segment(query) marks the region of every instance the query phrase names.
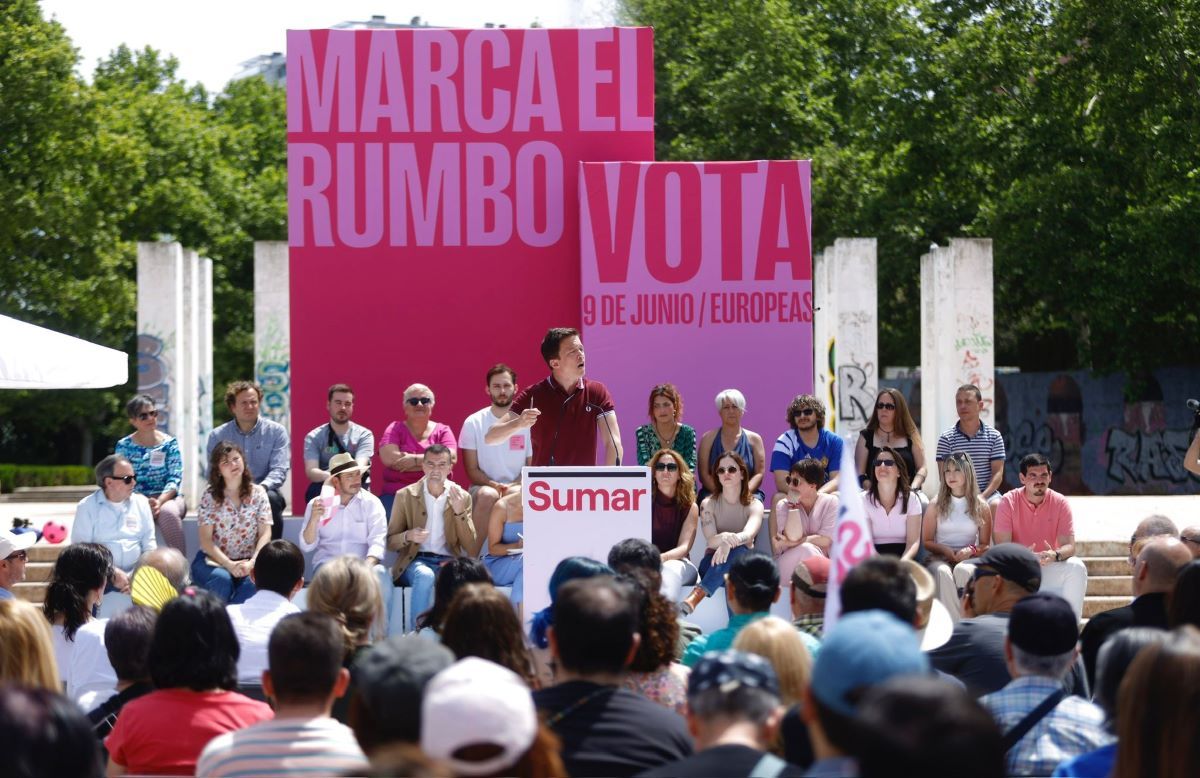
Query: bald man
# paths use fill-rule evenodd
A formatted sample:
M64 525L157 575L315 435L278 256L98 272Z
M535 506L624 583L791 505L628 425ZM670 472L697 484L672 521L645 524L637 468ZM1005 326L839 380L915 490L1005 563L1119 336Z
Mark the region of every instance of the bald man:
M1180 536L1181 541L1189 548L1193 558L1200 558L1200 526L1190 526L1181 531Z
M1105 640L1121 629L1132 626L1167 628L1167 596L1174 586L1179 569L1193 560L1191 552L1183 542L1174 537L1159 536L1150 538L1144 542L1134 564L1132 583L1134 599L1130 605L1098 614L1089 621L1081 636L1081 650L1089 682L1089 686L1093 688L1098 653Z

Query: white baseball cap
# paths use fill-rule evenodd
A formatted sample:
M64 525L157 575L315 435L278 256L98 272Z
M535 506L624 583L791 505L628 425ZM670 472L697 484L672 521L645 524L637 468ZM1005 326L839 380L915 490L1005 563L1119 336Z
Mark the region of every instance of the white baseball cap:
M446 762L458 776L476 776L493 774L515 764L534 742L538 727L537 715L530 690L518 675L498 664L476 657L468 657L458 661L432 678L424 691L421 719L421 748L429 757ZM466 760L452 756L456 751L466 746L479 744L494 745L502 750L494 756L481 760Z
M0 560L5 559L15 552L29 548L36 543L37 538L36 534L32 532L22 533L14 533L8 530L0 530Z

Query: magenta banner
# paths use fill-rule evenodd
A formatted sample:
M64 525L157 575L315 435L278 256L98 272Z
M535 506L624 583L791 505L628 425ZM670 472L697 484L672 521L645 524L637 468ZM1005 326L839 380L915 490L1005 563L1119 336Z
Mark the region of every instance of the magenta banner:
M737 388L748 398L744 426L762 434L768 459L775 437L786 428L785 409L795 393L812 392L811 165L804 160L740 162L610 162L581 164L580 188L582 313L589 375L606 383L615 400L628 464L634 464L635 427L648 423L648 394L653 385L670 381L678 387L686 402L685 421L701 433L720 424L713 401L719 390Z

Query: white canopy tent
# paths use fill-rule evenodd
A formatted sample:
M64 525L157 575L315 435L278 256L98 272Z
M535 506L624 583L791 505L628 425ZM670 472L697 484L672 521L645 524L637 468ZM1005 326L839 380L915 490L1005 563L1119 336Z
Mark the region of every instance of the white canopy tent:
M0 389L42 389L103 388L125 384L128 380L128 359L125 353L70 336L0 315Z

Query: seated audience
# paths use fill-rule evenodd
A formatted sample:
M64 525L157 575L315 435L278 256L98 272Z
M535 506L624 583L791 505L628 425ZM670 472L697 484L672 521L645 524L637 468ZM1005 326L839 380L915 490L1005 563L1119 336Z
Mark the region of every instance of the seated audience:
M88 710L105 700L115 692L116 678L105 651L104 634L107 620L94 619L91 612L101 601L111 570L111 558L107 548L96 544L84 543L68 545L56 560L45 596L43 611L51 626L54 654L66 696Z
M1099 613L1090 618L1081 635L1081 655L1085 664L1089 685L1094 688L1099 650L1108 638L1123 628L1134 626L1145 626L1166 629L1168 625L1167 612L1167 600L1175 586L1179 571L1192 560L1191 554L1182 542L1172 537L1154 537L1146 540L1137 556L1131 583L1134 599L1129 605Z
M1011 681L1000 690L982 697L980 701L992 714L1005 736L1007 774L1017 776L1042 776L1050 774L1060 762L1102 746L1112 738L1104 728L1105 713L1097 706L1080 697L1067 694L1062 682L1070 672L1078 656L1078 623L1070 604L1058 595L1042 592L1023 598L1013 605L1004 650Z
M842 456L843 440L831 431L824 428L826 409L824 403L813 395L806 394L797 396L790 402L787 412L787 421L789 429L777 438L770 458L770 468L773 473L777 492L786 492L786 478L792 465L805 458L810 457L820 462L825 468L827 480L819 490L824 493L838 491L839 471Z
M271 633L268 649L269 664L260 677L263 688L274 705L274 718L217 736L204 749L197 764L196 774L202 776L284 775L305 774L340 775L351 774L366 768L367 761L351 730L330 716L333 700L344 693L349 683L349 672L342 666L343 642L337 622L329 615L313 612L291 614L282 619Z
M675 650L678 639L677 609L659 591L660 581L652 572L642 569L634 569L625 574L623 579L633 587L638 600L639 616L638 632L640 639L637 651L626 673L623 686L682 715L686 714L688 670L682 665L675 663Z
M636 570L661 580L663 565L662 556L658 549L648 541L638 538L628 538L615 544L609 551L607 562L609 567L619 575L632 575ZM688 644L703 632L701 628L678 615L675 619L679 634L675 645L673 661L681 659Z
M525 643L521 624L506 597L492 586L485 583L464 585L454 596L444 618L441 635L443 644L460 659L472 656L493 662L515 673L531 688L536 684L532 658Z
M208 589L228 603L245 602L256 591L250 575L257 554L272 538L272 508L265 488L253 482L242 451L236 444L224 440L213 445L210 458L208 483L202 495L198 510L200 550L192 562L191 573L196 585Z
M768 616L745 627L733 642L732 648L737 651L761 656L771 664L778 682L779 701L787 708L799 704L811 678L812 657L799 632L787 622L777 617Z
M364 559L371 566L379 565L384 557L387 529L387 518L382 504L377 497L363 488L362 477L368 470L348 453L333 455L328 464L331 474L325 482L335 493L328 497L316 496L309 501L306 507L299 545L303 552L311 553L314 571L333 557L348 554Z
M523 506L521 487L516 485L494 502L490 512L487 534L488 554L484 556L483 562L490 572L495 586L511 586L510 602L522 613L523 595Z
M685 616L693 612L703 599L712 595L724 585L725 575L738 557L751 551L762 523L764 504L752 498L748 489L748 472L746 464L736 453L728 452L720 457L714 467L713 477L720 483L721 491L705 499L700 508L700 523L708 547L698 568L700 582L685 599L680 607Z
M988 711L959 686L934 677L901 677L886 681L868 690L860 701L855 723L860 732L860 747L856 750L861 777L866 778L890 778L894 776L947 776L968 773L974 778L999 778L1005 774L1004 749L1001 734Z
M1118 693L1117 731L1119 744L1113 775L1117 778L1191 778L1200 762L1200 740L1196 736L1196 712L1200 707L1200 631L1189 624L1172 631L1164 642L1143 648L1131 663Z
M1200 559L1195 559L1179 570L1176 583L1168 602L1168 624L1172 629L1188 624L1200 627Z
M0 529L0 601L14 599L13 588L26 579L28 555L27 549L37 541L37 535L31 532L21 533L14 533L8 530Z
M678 603L684 586L695 586L700 575L689 558L697 533L699 510L695 497L694 478L691 470L677 451L662 449L653 454L649 462L654 486L651 510L651 541L660 554L663 595L672 603Z
M1180 540L1185 543L1193 555L1193 558L1200 558L1200 526L1190 526L1183 529L1179 535ZM1197 439L1200 439L1199 435Z
M530 639L538 681L539 688L544 688L556 682L556 665L549 649L548 631L554 624L555 604L558 592L562 585L571 580L613 575L614 571L606 565L586 557L577 556L564 559L558 563L548 584L550 599L550 605L533 615L530 627Z
M268 542L259 553L250 575L257 592L244 603L227 605L227 609L240 645L237 676L239 686L258 687L268 663L267 651L269 638L276 625L286 616L300 611L292 601L303 585L305 562L299 548L289 541L281 539Z
M140 556L157 547L152 513L148 499L135 491L136 478L133 466L124 456L113 454L102 459L94 469L99 488L77 504L71 531L72 543L97 543L106 547L113 558L110 589L130 593L130 576Z
M741 421L746 410L746 399L738 389L726 389L716 395L715 404L722 424L717 428L707 431L700 440L697 463L693 469L701 483L696 502L702 502L705 497L720 490L717 480L712 473L718 459L727 451L734 451L746 462L751 474L748 486L750 493L764 504L766 499L761 485L767 470L767 461L762 437L758 433L742 428Z
M431 420L435 402L434 393L426 386L415 382L404 390L404 421L395 421L388 425L379 441L379 458L384 468L382 480L381 499L390 515L396 493L422 479L425 454L432 445L445 448L452 467L457 451L457 441L449 426ZM474 532L470 536L473 543Z
M935 578L938 598L956 622L962 618L957 590L964 586L974 570L974 563L991 542L992 518L991 507L979 496L973 464L967 451L948 455L943 464L943 477L936 500L926 509L923 521L923 540L929 556L925 563Z
M557 778L566 774L558 739L545 724L540 723L530 691L522 678L508 668L478 657L468 657L458 661L432 678L425 689L421 714L421 748L426 755L449 766L455 776L519 776L523 778Z
M559 684L534 692L534 700L545 721L562 742L562 756L566 773L572 776L626 776L675 761L692 753L692 744L682 717L622 687L625 672L639 648L637 605L629 586L605 575L563 583L555 598L553 626L548 629L550 647L559 669Z
M60 693L63 687L55 660L55 651L50 628L44 615L33 605L22 600L0 600L0 660L0 685L13 684L34 688L41 688Z
M830 567L830 560L825 557L814 556L805 559L792 570L790 592L790 601L794 627L819 641L823 637L824 625L824 613Z
M191 584L189 564L183 553L174 547L168 546L161 546L143 555L138 562L137 569L150 568L157 570L178 595L187 586ZM135 598L135 604L148 604L146 603L137 603Z
M694 428L680 421L683 413L683 400L674 384L666 383L652 387L649 399L649 417L652 423L638 427L636 431L638 465L648 465L655 453L661 450L672 450L680 454L690 471L696 468L696 434Z
M144 606L134 606L110 618L105 628L105 646L108 657L117 679L116 694L88 713L88 717L98 738L102 741L110 734L122 710L126 704L147 694L153 690L149 666L149 653L158 613L151 608Z
M731 646L738 633L747 625L768 615L770 607L780 596L778 568L770 557L760 552L754 551L736 557L726 577L727 603L732 613L727 626L708 635L701 635L690 643L681 662L688 667L695 665L704 654L710 651L721 651Z
M773 510L769 518L769 531L772 550L780 569L781 580L790 581L793 569L804 559L815 556L828 557L838 512L838 500L834 495L819 493L819 488L825 481L824 467L816 459L806 458L794 463L785 479L787 492L777 494Z
M1131 570L1136 564L1136 556L1135 549L1141 542L1153 537L1164 536L1178 538L1182 540L1180 531L1170 518L1159 514L1153 514L1140 521L1132 534L1129 545L1129 555L1128 559Z
M1164 643L1170 634L1164 629L1149 627L1127 627L1111 635L1100 648L1097 663L1095 692L1093 700L1105 713L1107 731L1113 735L1117 735L1118 703L1119 688L1133 660L1144 647ZM1052 775L1085 778L1096 776L1103 778L1112 774L1116 755L1117 745L1116 741L1062 762Z
M872 414L865 429L860 432L855 445L855 464L859 474L860 488L869 489L871 479L868 463L874 462L882 447L890 447L904 462L911 477L911 488L919 499L923 498L920 492L926 476L926 465L925 452L920 432L910 413L903 394L895 388L880 388Z
M916 605L916 612L913 623L924 652L945 644L951 636L954 622L945 606L935 598L937 588L932 574L923 566L912 560L903 560L901 564L915 585Z
M363 560L347 555L333 558L317 572L307 590L307 610L329 615L337 621L343 637L343 668L352 669L356 659L368 650L373 623L382 617L384 607L377 578ZM346 724L348 708L357 690L357 685L352 681L345 693L333 703L332 717Z
M956 411L959 418L955 425L940 435L936 447L936 460L940 467L952 453L965 452L970 454L975 470L981 498L991 504L1000 498L1000 489L1003 484L1006 453L1003 437L999 431L979 418L984 408L981 389L973 384L964 384L956 390L955 399Z
M146 394L136 394L126 405L126 415L135 432L117 441L113 453L123 456L132 464L136 478L136 492L147 498L153 517L167 544L186 556L186 546L182 522L187 510L186 500L180 492L183 476L183 462L178 440L158 427L158 412L153 398Z
M327 393L327 408L329 421L313 429L303 439L304 469L309 482L305 494L306 503L317 497L332 474L334 457L344 453L362 467L362 487L369 492L369 474L371 457L375 454L375 438L372 431L351 421L354 409L354 391L348 384L340 383L331 385Z
M99 778L104 775L104 765L100 748L83 713L69 700L53 690L13 684L0 684L0 731L5 732L4 763L0 773L15 778L34 778L68 776L72 778Z
M693 669L688 686L688 725L695 738L697 751L694 755L646 772L642 776L801 776L803 771L771 753L768 748L775 742L782 713L779 685L772 666L760 656L735 650L707 654Z
M222 600L209 592L188 590L184 594L166 604L157 619L147 661L155 690L126 704L106 741L109 757L108 774L194 775L197 760L205 745L215 737L273 717L269 706L234 692L239 645Z
M421 709L424 691L430 679L453 663L455 658L452 652L443 646L413 634L387 638L367 649L351 668L352 683L360 691L350 700L348 720L362 751L374 760L376 754L399 744L415 745L421 741Z
M872 463L872 477L869 488L863 495L863 507L870 525L876 551L880 554L910 559L915 558L920 545L922 509L920 502L911 492L907 467L894 449L886 446L881 448Z
M475 583L492 584L492 578L486 566L479 559L471 557L454 557L445 562L437 570L434 586L434 595L431 607L417 616L414 623L418 633L427 638L439 639L451 603L455 596L464 586Z
M928 661L920 649L911 626L882 611L871 610L843 615L826 635L813 667L812 681L806 692L801 714L810 736L816 760L810 768L808 775L833 776L852 776L858 774L855 756L862 745L856 720L858 701L865 691L894 677L928 675Z

